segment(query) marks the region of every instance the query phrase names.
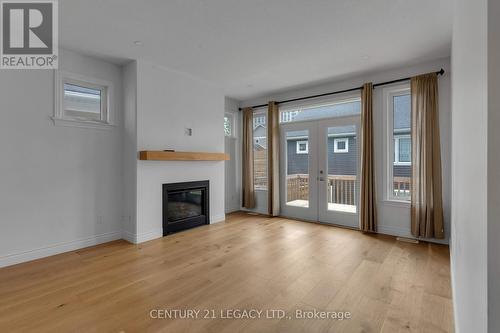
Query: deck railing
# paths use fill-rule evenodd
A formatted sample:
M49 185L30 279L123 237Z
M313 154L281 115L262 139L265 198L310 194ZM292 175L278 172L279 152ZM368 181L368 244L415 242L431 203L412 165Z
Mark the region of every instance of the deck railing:
M344 204L349 205L356 205L357 200L356 189L357 189L356 182L356 175L329 175L328 178L327 193L328 203Z
M328 175L327 196L329 203L352 205L357 205L357 187L356 182L358 178L354 175ZM305 174L294 174L287 176L287 202L298 200L309 200L309 175ZM407 199L410 194L410 189L411 185L409 177L394 177L394 196L403 199Z
M293 175L287 175L287 202L298 200L309 200L309 174L295 174Z
M398 198L403 200L407 200L410 198L411 194L411 178L409 177L394 177L393 188L393 194L395 198Z

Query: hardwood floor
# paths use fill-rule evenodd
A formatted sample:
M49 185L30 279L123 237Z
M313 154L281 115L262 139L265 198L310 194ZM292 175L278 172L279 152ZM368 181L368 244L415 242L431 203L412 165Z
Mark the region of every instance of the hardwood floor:
M202 227L138 245L119 241L0 269L0 332L286 332L452 332L453 326L448 247L424 243L414 244L399 242L392 237L380 235L366 235L356 231L316 224L236 213L228 216L226 222ZM230 309L284 310L287 318L275 318L282 312L274 311L275 319L223 319L220 312L228 318ZM198 319L151 319L150 310L201 309ZM296 311L349 311L352 319L295 319ZM203 319L205 309L214 311L216 319ZM167 314L159 311L154 316Z

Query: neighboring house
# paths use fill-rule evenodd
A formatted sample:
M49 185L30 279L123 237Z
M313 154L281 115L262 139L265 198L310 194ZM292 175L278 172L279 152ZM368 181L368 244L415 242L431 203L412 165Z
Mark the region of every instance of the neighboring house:
M262 149L266 149L267 147L267 134L266 119L265 115L259 115L254 117L253 122L253 134L254 144L257 146L254 148Z
M409 95L395 97L394 104L394 160L393 173L394 177L411 177L411 136L410 123L411 111ZM356 165L358 150L356 133L353 128L334 127L329 129L328 138L328 175L356 175ZM308 164L309 146L307 132L295 132L293 137L287 137L287 175L308 174ZM360 102L350 102L336 105L310 108L293 114L293 121L300 121L323 118L332 118L342 116L356 115L360 113Z
M356 175L356 156L358 155L357 148L357 142L355 133L343 131L345 133L329 133L328 138L328 175ZM307 136L296 136L287 138L287 167L288 175L299 174L308 174L309 156Z

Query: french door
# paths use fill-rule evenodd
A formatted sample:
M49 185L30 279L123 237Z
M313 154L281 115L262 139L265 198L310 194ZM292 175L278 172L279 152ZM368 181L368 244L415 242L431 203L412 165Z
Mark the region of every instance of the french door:
M359 117L343 117L321 120L281 124L280 130L281 136L280 174L281 212L283 216L311 221L316 221L355 228L359 226L358 204L359 200Z

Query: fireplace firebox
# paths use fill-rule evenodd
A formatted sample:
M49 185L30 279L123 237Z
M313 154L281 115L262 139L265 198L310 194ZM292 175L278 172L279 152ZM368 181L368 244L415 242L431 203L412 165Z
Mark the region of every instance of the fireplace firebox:
M179 231L188 229L210 223L209 218L209 180L201 181L177 183L163 184L163 236Z

